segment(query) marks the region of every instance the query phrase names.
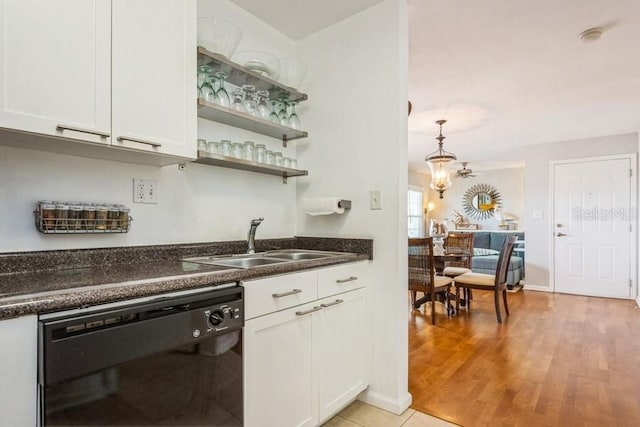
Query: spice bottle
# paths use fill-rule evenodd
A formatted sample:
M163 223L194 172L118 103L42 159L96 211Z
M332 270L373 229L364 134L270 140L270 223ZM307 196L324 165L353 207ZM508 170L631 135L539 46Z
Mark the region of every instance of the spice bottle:
M128 231L129 225L129 214L130 210L128 207L124 206L120 206L119 209L119 226L124 232Z
M78 204L70 206L68 218L69 229L77 230L81 229L82 223L81 219L83 210L82 206Z
M81 218L82 218L81 224L81 228L88 230L94 230L95 226L96 212L96 207L91 205L83 205L82 208L83 209Z
M40 227L44 230L51 230L55 228L56 206L53 204L42 203L40 206L40 212L41 220Z
M68 225L69 205L62 204L58 204L56 207L56 229L63 230L68 229Z
M111 230L115 230L119 229L119 207L117 206L110 206L108 209L108 215L107 228Z
M107 206L97 206L96 208L95 223L95 229L98 230L104 230L107 228L108 208Z

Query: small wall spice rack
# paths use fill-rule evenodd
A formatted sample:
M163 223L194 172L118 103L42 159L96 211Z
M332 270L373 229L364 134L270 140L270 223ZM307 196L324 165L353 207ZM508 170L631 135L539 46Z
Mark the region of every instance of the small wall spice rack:
M102 205L76 205L52 204L39 202L34 212L36 229L40 232L46 234L70 234L107 233L128 233L133 219L129 214L129 208L123 205L106 206Z

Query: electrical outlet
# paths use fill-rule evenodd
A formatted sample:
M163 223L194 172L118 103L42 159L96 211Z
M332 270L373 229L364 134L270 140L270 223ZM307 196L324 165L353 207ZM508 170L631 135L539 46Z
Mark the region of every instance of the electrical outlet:
M373 210L380 210L382 205L381 200L381 191L379 190L371 190L370 193L370 209Z
M138 179L134 179L133 202L135 203L158 204L158 180Z

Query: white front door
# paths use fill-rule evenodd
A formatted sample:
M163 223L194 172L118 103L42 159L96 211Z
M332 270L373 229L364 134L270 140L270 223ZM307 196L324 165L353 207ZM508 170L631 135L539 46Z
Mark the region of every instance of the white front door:
M554 277L556 292L615 298L631 298L630 244L631 240L631 221L635 220L635 213L631 211L630 197L631 185L631 163L629 158L619 158L555 164L553 169L554 177L554 252L555 256Z

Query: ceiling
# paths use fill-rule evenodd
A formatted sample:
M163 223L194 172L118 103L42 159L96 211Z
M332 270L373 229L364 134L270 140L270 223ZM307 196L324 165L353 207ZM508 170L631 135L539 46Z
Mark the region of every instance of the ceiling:
M296 41L345 19L354 14L382 1L383 0L230 0L234 3L248 11L284 34L291 39Z
M409 120L409 169L427 171L423 157L436 149L437 126L432 122L441 118L448 120L443 129L446 149L455 153L460 161L469 161L473 170L523 165L523 147L527 145L635 132L640 131L640 0L494 0L472 1L450 0L406 0L408 5L410 34L409 97L414 107ZM295 41L378 3L382 0L231 0ZM579 42L578 33L595 26L605 27L601 40L589 43ZM506 164L495 159L510 160Z
M426 172L425 155L436 149L437 126L432 122L440 117L449 121L443 128L446 149L455 153L459 160L470 161L469 167L475 170L485 168L482 162L495 157L524 162L523 145L635 132L640 130L640 2L635 0L485 0L481 2L442 0L408 0L410 29L409 95L414 108L410 117L409 168ZM589 27L606 27L600 40L589 43L579 41L578 34Z

